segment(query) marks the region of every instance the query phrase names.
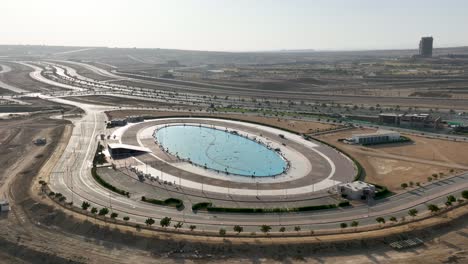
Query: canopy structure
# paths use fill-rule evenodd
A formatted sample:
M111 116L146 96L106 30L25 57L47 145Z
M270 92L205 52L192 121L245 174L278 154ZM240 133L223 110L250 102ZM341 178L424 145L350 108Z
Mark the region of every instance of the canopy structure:
M108 147L109 152L112 157L116 157L121 156L135 154L149 153L153 152L149 149L145 147L116 143L110 143L109 142Z

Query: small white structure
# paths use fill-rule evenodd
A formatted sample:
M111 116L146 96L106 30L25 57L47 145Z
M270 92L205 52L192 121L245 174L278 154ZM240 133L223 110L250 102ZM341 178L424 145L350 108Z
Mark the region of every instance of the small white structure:
M384 130L379 130L374 133L362 134L356 134L352 135L351 142L357 144L376 144L380 143L391 142L400 140L401 136L399 132Z
M0 200L0 212L6 212L10 210L10 207L8 202L4 200Z
M364 182L360 181L356 181L351 183L341 184L339 186L339 191L342 196L346 196L346 198L355 200L366 199L370 197L373 197L375 193L375 186L371 184Z

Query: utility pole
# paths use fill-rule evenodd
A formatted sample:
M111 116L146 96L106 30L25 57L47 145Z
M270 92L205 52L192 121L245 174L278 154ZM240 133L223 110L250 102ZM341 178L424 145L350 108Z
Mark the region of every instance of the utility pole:
M258 199L259 196L258 183L257 181L256 183L257 197Z
M113 213L112 208L112 202L111 204L112 200L111 197L111 193L109 190L109 206L111 213Z

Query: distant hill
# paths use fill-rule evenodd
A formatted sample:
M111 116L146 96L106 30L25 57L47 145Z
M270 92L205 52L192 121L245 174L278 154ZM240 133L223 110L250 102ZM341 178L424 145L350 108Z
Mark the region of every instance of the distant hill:
M376 50L354 51L317 51L312 49L296 50L262 51L264 52L227 52L207 51L164 49L113 48L99 47L74 47L52 46L30 45L0 45L0 56L22 56L26 57L35 56L71 60L94 61L114 65L118 67L122 65L128 66L133 64L138 65L146 64L151 65L165 63L168 61L177 61L184 65L219 64L225 65L232 64L268 64L331 61L337 61L357 59L370 59L392 57L408 57L418 53L416 49L400 50ZM468 54L468 47L453 47L451 48L435 48L433 54L435 56L451 54Z

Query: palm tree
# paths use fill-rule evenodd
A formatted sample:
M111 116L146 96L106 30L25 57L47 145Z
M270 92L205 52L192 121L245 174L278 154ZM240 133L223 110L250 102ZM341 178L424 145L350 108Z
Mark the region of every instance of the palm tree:
M393 216L388 219L393 222L397 222L398 221L396 217Z
M351 224L351 226L356 228L357 226L358 228L359 222L357 221L352 221Z
M91 213L94 215L96 215L96 214L98 211L96 207L94 207L91 209Z
M433 213L434 213L440 210L440 209L437 205L433 204L428 204L430 205L427 205L428 210L432 211L430 212Z
M109 209L104 207L105 208L100 209L98 214L101 216L104 216L108 214L109 213Z
M219 235L221 236L225 236L226 234L226 230L223 228L222 227L219 231Z
M124 219L123 220L126 222L127 222L131 219L127 216L126 216L122 218Z
M454 202L456 202L456 198L452 195L448 195L450 196L447 196L447 205L449 205L449 206Z
M164 228L170 225L172 219L168 217L165 217L161 219L160 222L161 227L165 227Z
M268 225L262 225L260 228L261 231L266 234L272 229L272 227Z
M279 232L283 233L287 230L286 229L285 227L281 227L279 230Z
M408 211L408 214L413 217L414 217L418 214L418 210L416 209L412 209Z
M177 229L182 227L183 225L183 223L182 222L178 222L178 223L174 225L174 227L177 231Z
M341 223L340 226L342 229L347 228L348 224L347 226L347 223Z
M89 203L85 201L84 200L81 206L82 209L85 210L86 210L91 206L90 203Z
M233 228L233 230L239 234L242 232L243 232L243 227L239 226L240 225L235 225Z
M376 221L381 224L385 224L386 221L385 220L383 217L380 217L376 218Z
M297 233L298 232L301 230L301 227L299 226L295 226L294 229Z
M194 225L190 225L189 228L192 232L194 229L196 229L196 226Z
M145 224L151 227L155 222L155 220L151 218L147 218L149 219L146 219L145 223L147 223Z
M112 212L110 216L111 218L111 219L115 220L116 217L117 219L118 215L118 214L114 212L113 213Z
M468 199L468 190L464 190L463 192L462 190L462 196L464 199Z

